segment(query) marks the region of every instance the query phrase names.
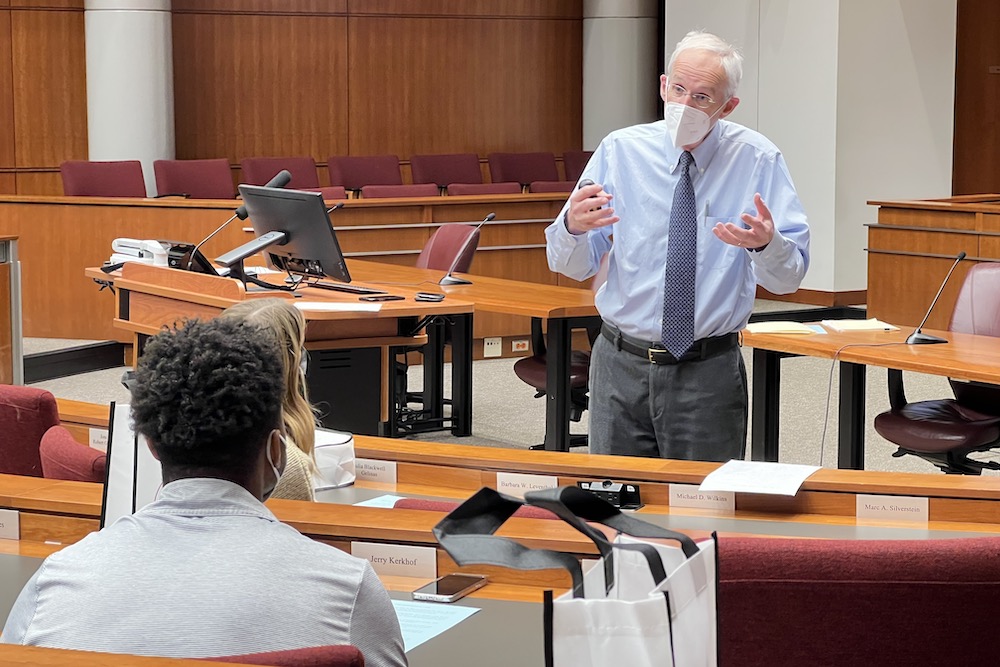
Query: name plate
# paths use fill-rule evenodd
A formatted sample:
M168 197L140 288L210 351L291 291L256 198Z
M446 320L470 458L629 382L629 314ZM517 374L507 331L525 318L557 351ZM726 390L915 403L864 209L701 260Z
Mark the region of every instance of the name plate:
M355 459L355 469L356 479L365 481L395 484L397 480L397 463L394 461L386 461L361 458Z
M436 578L436 549L432 547L423 547L361 542L351 542L351 555L368 560L377 574L382 575L402 576L424 578Z
M926 523L929 517L928 504L928 498L922 497L870 495L857 494L856 499L856 516L858 520L902 521Z
M525 492L558 487L558 478L554 476L517 473L497 472L497 491L523 499Z
M107 452L108 440L108 432L106 429L94 428L89 428L89 446L103 452Z
M19 511L5 509L0 511L0 539L20 540L19 525Z
M674 507L681 507L716 510L731 513L735 511L735 493L720 491L700 491L697 485L669 484L669 506Z

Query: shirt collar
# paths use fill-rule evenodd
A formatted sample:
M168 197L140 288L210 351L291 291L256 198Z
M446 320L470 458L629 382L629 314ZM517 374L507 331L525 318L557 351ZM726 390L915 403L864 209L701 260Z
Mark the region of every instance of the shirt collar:
M709 133L701 143L691 151L694 158L695 167L698 173L703 173L717 152L720 144L722 131L721 126L722 122L721 118L713 126ZM668 134L665 133L666 154L668 159L670 173L675 173L679 164L679 160L683 150L674 146Z
M163 487L158 499L140 511L145 512L189 516L205 516L234 515L255 516L269 520L277 521L276 517L256 498L242 486L229 481L212 478L187 478L174 481Z

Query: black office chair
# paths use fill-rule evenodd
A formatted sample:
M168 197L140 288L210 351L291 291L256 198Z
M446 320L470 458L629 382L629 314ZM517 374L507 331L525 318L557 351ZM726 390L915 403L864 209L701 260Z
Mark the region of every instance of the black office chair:
M1000 447L1000 386L983 383L949 379L955 398L908 403L905 396L902 373L899 369L888 369L890 410L877 416L873 425L879 434L899 447L893 456L898 457L910 454L922 457L948 474L981 474L982 469L1000 469L1000 462L969 459L968 454ZM972 267L966 276L954 308L949 329L954 332L1000 337L1000 263L981 263Z
M451 223L440 226L425 244L415 264L417 268L435 269L444 272L451 270L457 273L467 273L471 266L479 241L480 229L472 225ZM422 349L411 347L397 347L392 350L395 359L394 372L394 412L396 429L408 433L412 433L440 428L440 421L429 417L430 411L424 400L423 392L411 392L407 390L408 365L406 358L407 353ZM420 408L410 408L411 404L418 404ZM449 404L449 400L445 398L444 403Z
M514 365L514 372L522 381L536 389L535 397L540 398L546 395L547 376L546 345L540 319L533 319L531 336L532 356L520 359ZM570 373L570 422L580 422L583 412L589 407L589 388L590 350L575 350L571 352ZM594 293L606 282L608 269L608 254L602 258L598 271L591 280L591 288ZM570 434L570 446L584 446L588 444L588 436L584 434ZM600 332L600 326L587 328L587 335L592 349Z

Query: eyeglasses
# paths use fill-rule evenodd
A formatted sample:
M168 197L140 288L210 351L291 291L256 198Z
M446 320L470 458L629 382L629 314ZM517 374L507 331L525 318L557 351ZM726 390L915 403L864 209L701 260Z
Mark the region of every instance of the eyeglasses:
M668 84L668 93L669 97L679 100L687 96L693 101L694 105L702 109L706 109L714 105L715 101L707 95L700 93L690 93L682 86L678 84Z

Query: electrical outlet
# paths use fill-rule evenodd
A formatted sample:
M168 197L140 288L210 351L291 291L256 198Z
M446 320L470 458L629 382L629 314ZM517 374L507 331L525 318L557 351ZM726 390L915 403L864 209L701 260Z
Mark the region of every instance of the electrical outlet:
M484 339L484 357L498 357L502 356L502 337L488 337Z
M512 352L527 352L529 349L529 341L524 339L520 340L516 340L512 341Z

